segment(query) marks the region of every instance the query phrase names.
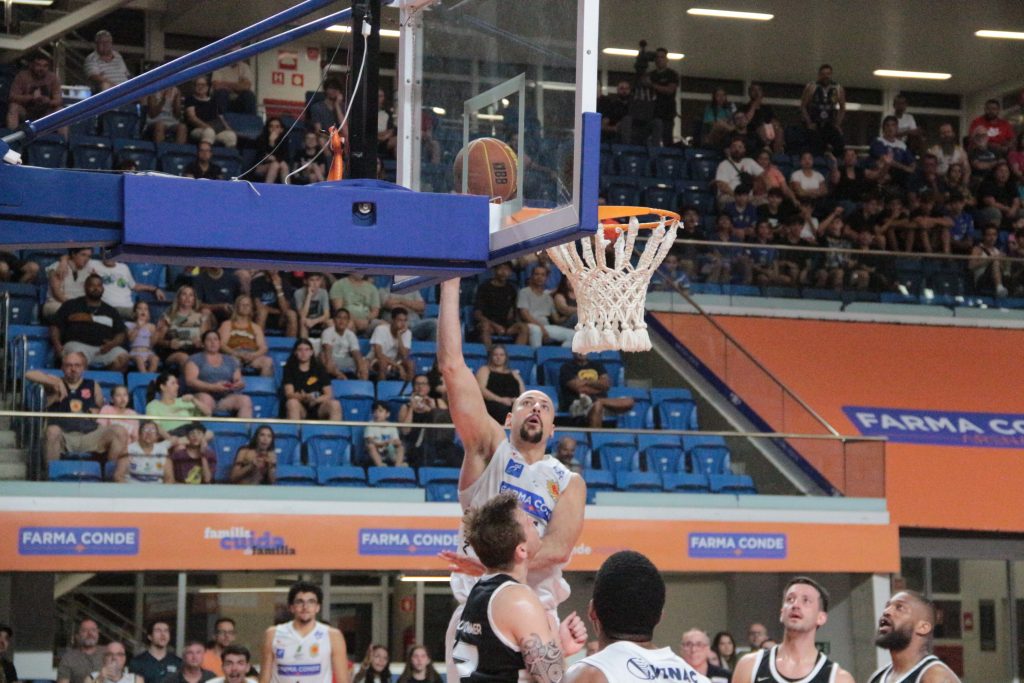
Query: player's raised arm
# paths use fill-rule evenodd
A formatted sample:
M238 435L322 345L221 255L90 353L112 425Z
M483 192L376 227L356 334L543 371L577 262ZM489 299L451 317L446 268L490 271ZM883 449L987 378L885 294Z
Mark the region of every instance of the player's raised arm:
M497 595L492 603L494 624L500 632L510 635L512 640L519 646L527 672L531 681L538 683L550 683L562 681L565 669L563 655L558 634L553 633L545 611L535 593L529 587L521 585L510 588Z
M449 410L456 429L464 445L466 457L463 466L463 472L471 476L469 483L459 482L462 489L477 478L498 445L505 437L503 428L489 416L476 378L465 362L462 350L462 333L459 315L459 279L452 279L441 284L437 353L438 366L443 376L448 392Z
M539 570L555 565L563 565L571 559L572 551L577 544L583 528L586 499L586 484L580 475L572 474L571 479L559 498L541 541L540 547L530 561L529 566L530 570Z
M261 657L261 665L259 673L259 683L269 683L271 682L275 664L274 650L273 646L275 627L270 627L266 631L264 636Z

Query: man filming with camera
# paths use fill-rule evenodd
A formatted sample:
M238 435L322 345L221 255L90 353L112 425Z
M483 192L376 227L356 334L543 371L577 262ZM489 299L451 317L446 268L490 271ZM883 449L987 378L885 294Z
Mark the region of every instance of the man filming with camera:
M647 51L647 41L639 41L640 50L635 62L636 80L629 114L624 120L620 130L624 142L632 144L648 144L652 146L670 146L673 142L673 133L676 114L676 95L679 84L679 74L668 66L668 54L665 48L659 47L653 52ZM655 69L648 71L649 65L653 60Z

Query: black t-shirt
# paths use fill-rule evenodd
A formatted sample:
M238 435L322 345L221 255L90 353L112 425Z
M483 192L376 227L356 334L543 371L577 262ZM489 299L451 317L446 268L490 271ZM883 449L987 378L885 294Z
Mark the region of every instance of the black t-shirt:
M814 255L813 252L798 250L780 249L779 259L795 264L799 269L803 270ZM817 246L813 243L809 243L801 239L794 243L789 241L784 235L775 242L782 246L804 247Z
M175 654L167 653L163 659L157 661L148 650L134 657L129 664L129 670L134 673L143 677L145 683L160 683L167 675L178 672L182 666L182 660Z
M323 393L324 388L330 385L330 377L321 369L312 363L308 371L302 371L297 364L286 366L283 374L282 387L290 383L296 392L303 392L317 396Z
M666 119L674 117L676 113L675 94L666 94L658 92L655 99L655 113L657 118ZM660 86L672 85L673 84L678 85L679 81L678 73L671 69L666 67L665 69L656 69L650 73L650 79L652 84Z
M575 379L594 380L598 379L603 375L607 374L605 367L600 362L587 359L582 365L574 360L569 360L562 365L559 372L559 384L561 403L561 410L568 410L570 405L579 395L571 390L568 385L570 381ZM607 393L596 395L603 398Z
M61 343L74 341L93 346L101 346L114 338L117 334L125 332L124 322L117 310L105 303L89 304L85 296L66 301L57 312L56 324L61 333Z
M597 105L597 112L601 114L603 119L606 119L613 124L618 124L628 113L630 97L623 99L617 94L598 97Z
M193 278L193 286L200 301L205 304L226 304L233 305L241 290L238 280L234 274L225 270L219 278L213 278L205 269Z
M748 121L748 125L755 130L762 125L774 121L775 117L774 111L771 106L762 103L753 114ZM744 112L749 111L751 105L749 102L743 110Z
M12 662L4 658L0 658L0 665L3 669L5 679L8 683L12 683L18 680L17 672L15 667Z
M877 214L873 216L867 216L862 209L858 209L851 214L846 218L846 222L854 232L872 231L879 225L881 214Z
M212 98L204 101L196 99L194 96L188 96L183 103L184 110L190 107L195 107L195 114L198 119L208 124L212 124L219 116L222 113L215 102Z
M198 161L193 161L183 169L183 175L192 177L198 179L207 179L220 180L222 173L222 169L217 164L210 162L206 171L201 170Z
M865 194L869 189L870 185L865 176L863 168L858 167L854 167L854 177L850 178L847 174L847 169L843 168L839 169L839 180L834 189L834 195L836 200L842 200L854 202L862 201Z
M994 197L999 204L1010 205L1018 195L1016 183L1012 179L1001 185L991 178L981 183L978 191L979 203L984 204L983 200L987 197Z
M518 291L515 286L508 282L501 286L496 285L493 281L487 281L477 289L475 308L480 311L485 318L499 324L512 323L518 296Z
M254 300L270 308L279 308L276 289L269 277L262 273L260 273L253 277L250 287L250 293ZM286 278L282 278L282 289L286 301L291 302L293 295L293 289L286 280Z
M758 207L757 212L758 221L769 221L773 228L778 227L785 218L797 212L799 210L787 199L780 203L777 211L773 213L769 204L764 204Z

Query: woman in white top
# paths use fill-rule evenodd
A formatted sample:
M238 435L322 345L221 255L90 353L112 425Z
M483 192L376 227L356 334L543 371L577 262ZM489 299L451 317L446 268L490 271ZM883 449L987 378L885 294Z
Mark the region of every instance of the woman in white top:
M814 156L809 152L804 152L800 158L800 168L794 171L790 177L790 187L798 199L808 199L814 201L828 194L828 185L823 175L814 169Z

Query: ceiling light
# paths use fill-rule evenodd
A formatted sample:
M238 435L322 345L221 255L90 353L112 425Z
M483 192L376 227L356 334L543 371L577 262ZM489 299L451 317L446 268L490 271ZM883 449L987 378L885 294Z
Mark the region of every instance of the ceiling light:
M54 0L12 0L13 4L29 5L38 6L51 6Z
M243 593L288 593L289 587L240 587L238 588L200 588L197 592L205 594L220 594Z
M951 74L947 73L898 70L884 69L878 69L873 72L875 76L885 77L904 78L935 80L947 80L951 78Z
M979 30L974 33L978 37L1003 39L1024 40L1024 32L995 30Z
M347 25L336 24L327 27L326 31L334 32L351 33L351 26ZM379 32L381 37L399 38L401 33L397 30L381 28Z
M435 114L439 116L445 116L447 112L443 107L430 107L430 110Z
M613 56L638 57L639 53L638 49L632 49L608 47L602 50L602 53ZM684 58L686 54L680 53L668 52L667 56L669 60L677 61Z
M760 21L768 21L774 18L774 14L751 12L726 10L699 8L690 8L686 12L691 15L721 18L727 18Z
M450 581L450 576L446 575L404 575L400 577L400 581L405 582L437 582L437 583Z

